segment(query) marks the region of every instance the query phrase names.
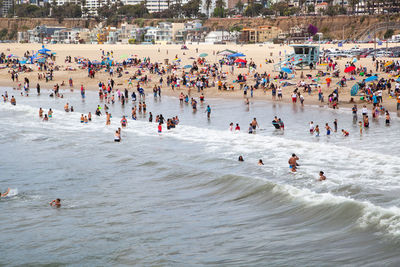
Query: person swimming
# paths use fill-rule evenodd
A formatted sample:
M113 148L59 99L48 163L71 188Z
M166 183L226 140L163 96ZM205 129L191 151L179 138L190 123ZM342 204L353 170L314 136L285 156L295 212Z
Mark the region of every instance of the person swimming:
M326 180L326 176L325 176L323 171L320 171L319 174L319 181L323 181Z
M345 129L340 130L342 131L343 136L347 137L348 135L349 137L349 132L344 130Z
M6 192L2 194L3 193L0 193L0 197L5 197L9 194L11 189L9 187Z
M61 199L57 198L58 199L53 200L49 203L51 207L52 206L57 207L61 207Z
M263 159L259 159L258 164L260 166L264 165L263 161L261 160Z
M238 159L239 162L244 162L243 156L240 155Z

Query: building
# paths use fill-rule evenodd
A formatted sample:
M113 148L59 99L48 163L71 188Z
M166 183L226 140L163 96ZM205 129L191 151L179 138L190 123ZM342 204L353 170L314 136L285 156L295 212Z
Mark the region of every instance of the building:
M240 34L239 41L243 43L255 43L270 42L274 39L278 37L278 35L283 32L278 28L274 26L260 26L262 27L254 28L243 28Z
M229 42L236 42L238 37L238 34L234 32L232 33L225 31L210 31L205 38L204 42L210 44L219 44Z
M172 24L167 22L163 22L159 23L158 27L149 27L144 37L144 41L147 42L161 43L165 43L172 42Z
M81 1L79 0L55 0L57 5L60 6L68 3L77 5L81 5Z
M2 1L1 14L2 16L6 16L8 13L9 9L13 7L14 1L12 0L4 0Z
M29 43L42 43L46 40L51 40L51 36L57 31L63 30L67 29L65 27L41 25L27 31L28 38L27 38Z

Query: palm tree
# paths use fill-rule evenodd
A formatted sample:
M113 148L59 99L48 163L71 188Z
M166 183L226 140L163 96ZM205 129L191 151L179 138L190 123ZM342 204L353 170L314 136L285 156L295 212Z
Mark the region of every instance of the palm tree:
M205 7L207 11L207 17L210 17L210 12L209 12L212 2L212 0L205 0Z

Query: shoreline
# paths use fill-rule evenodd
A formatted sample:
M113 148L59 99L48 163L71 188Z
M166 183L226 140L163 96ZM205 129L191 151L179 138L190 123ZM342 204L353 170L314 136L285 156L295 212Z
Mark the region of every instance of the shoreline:
M360 101L353 103L343 103L343 101L339 101L339 108L335 109L328 106L327 101L321 106L321 102L313 99L305 98L303 107L323 108L323 109L332 111L343 110L350 113L355 103L359 109L359 111L364 103L369 107L370 103L360 102ZM288 105L292 104L300 107L302 106L298 100L297 103L292 103L292 99L287 96L280 100L273 100L270 91L268 91L264 94L261 88L255 91L254 98L248 97L249 101L265 102L275 104L283 103ZM215 88L218 94L214 92L210 92L210 95L207 94L207 87L204 92L205 100L209 99L209 98L217 100L241 100L244 102L245 98L242 90L235 90L231 95L229 91L219 91ZM180 89L175 90L163 90L162 95L179 99L179 95L182 91L184 94L188 90ZM15 91L17 90L13 82L8 82L0 81L0 87L6 87ZM391 114L396 113L400 119L400 111L397 110L395 105L384 106ZM59 89L74 92L80 90L74 87L72 89L68 86L64 86ZM97 92L99 88L96 88L91 84L84 89L93 92ZM190 97L198 97L202 94L196 91L191 93ZM152 96L152 92L149 92L149 88L145 89L146 97ZM50 92L54 89L47 87L41 86L41 90L46 90ZM36 93L36 88L30 88L30 90ZM22 92L22 89L17 91ZM242 94L238 94L239 91Z

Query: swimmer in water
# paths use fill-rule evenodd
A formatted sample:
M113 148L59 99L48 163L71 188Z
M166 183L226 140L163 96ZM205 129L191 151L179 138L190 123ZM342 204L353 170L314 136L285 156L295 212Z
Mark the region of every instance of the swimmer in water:
M326 180L326 176L325 176L323 171L320 171L319 174L319 181L323 181Z
M388 111L387 110L385 115L386 119L385 122L386 126L389 126L390 124L390 116Z
M83 123L84 123L84 116L85 115L81 114L80 122Z
M325 127L327 132L326 133L327 136L329 136L331 132L332 129L331 128L328 124L327 122Z
M363 126L361 121L359 121L359 125L360 133L361 135L363 131Z
M316 133L316 137L319 137L320 134L319 125L316 125L314 132Z
M348 135L349 137L349 132L344 130L345 129L340 130L342 131L343 136L347 137Z
M61 206L61 199L58 198L54 200L49 203L51 207L52 206L59 207Z
M0 197L6 197L9 193L10 192L10 188L8 188L6 192L2 194L0 193ZM1 192L1 191L0 192Z
M120 142L121 138L120 139L120 134L118 130L116 130L114 140L116 142Z
M253 122L252 120L251 125L254 131L256 130L256 127L259 127L258 122L257 123L256 118L253 118Z
M289 159L288 164L289 162L289 166L292 172L296 172L298 164L297 165L297 160L299 160L299 158L294 154L291 155L293 156Z
M240 155L238 159L239 160L237 161L244 162L244 160L242 156Z
M229 126L229 130L232 131L233 131L233 123L231 122Z
M47 114L45 114L43 120L44 121L48 121L48 117Z
M259 159L258 164L259 166L264 165L264 164L262 160L263 159Z
M52 116L53 112L51 108L50 108L48 112L48 117L51 118L52 118Z
M128 122L127 121L127 120L124 115L123 118L121 120L121 125L122 127L126 127Z
M43 116L43 110L40 106L39 111L39 117L42 118Z

